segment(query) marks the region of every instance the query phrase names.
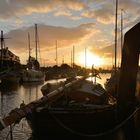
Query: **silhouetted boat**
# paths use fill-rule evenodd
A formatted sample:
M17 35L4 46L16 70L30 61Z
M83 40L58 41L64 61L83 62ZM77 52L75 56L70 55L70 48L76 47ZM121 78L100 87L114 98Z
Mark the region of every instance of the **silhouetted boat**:
M11 82L17 82L17 84L20 80L20 60L18 56L17 56L8 49L9 48L4 46L4 42L3 31L1 31L1 42L0 57L0 78L2 82L2 83Z
M37 24L35 24L35 32L36 36L35 34L36 38L35 37L36 41L36 58L32 57L31 58L30 49L30 38L28 33L29 47L29 56L27 65L27 69L22 72L22 81L25 82L40 82L45 80L45 75L40 69L40 65L37 59L37 51L38 51L37 49L38 45L38 41L37 28Z
M26 69L28 70L24 70L22 73L22 81L25 82L43 82L45 80L45 76L43 72L38 70L32 69Z
M69 88L65 88L67 89L63 91L65 92L60 93L55 97L48 103L35 109L32 113L27 116L28 121L33 131L33 135L34 137L39 139L43 139L44 136L47 136L47 138L58 138L56 137L63 138L69 137L73 138L78 137L84 135L86 136L101 132L112 127L113 124L115 124L115 114L116 100L106 92L100 84L93 84L93 82L85 80L81 80L75 84L74 84ZM64 83L60 83L62 87L65 87ZM54 87L55 89L59 91L59 88ZM50 93L45 93L48 94Z

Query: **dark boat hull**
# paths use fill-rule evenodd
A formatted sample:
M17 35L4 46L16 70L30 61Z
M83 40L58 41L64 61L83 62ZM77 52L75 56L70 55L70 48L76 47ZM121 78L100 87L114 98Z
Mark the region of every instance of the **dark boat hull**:
M39 140L43 140L44 136L46 139L59 138L82 138L91 139L95 138L94 135L98 133L101 133L110 129L114 126L116 122L115 117L115 111L113 107L108 107L110 108L98 109L80 109L76 110L72 109L68 110L63 108L59 109L52 110L44 109L38 112L39 111L34 111L33 113L28 115L27 119L32 129L33 133L33 138Z

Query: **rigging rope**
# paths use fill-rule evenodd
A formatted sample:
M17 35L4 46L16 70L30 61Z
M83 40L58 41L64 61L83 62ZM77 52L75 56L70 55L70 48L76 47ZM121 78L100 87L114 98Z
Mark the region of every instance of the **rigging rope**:
M10 127L11 131L10 129L9 132L6 137L5 140L8 140L8 138L11 132L12 129L12 132L16 124L15 122L12 127L11 125L11 129Z
M55 121L62 127L66 130L76 135L87 137L98 137L107 135L112 133L116 131L126 124L134 115L135 117L135 115L140 109L140 107L138 107L134 112L123 121L117 125L113 128L109 129L106 131L95 134L87 134L76 131L68 127L63 123L54 115L50 112L50 114Z

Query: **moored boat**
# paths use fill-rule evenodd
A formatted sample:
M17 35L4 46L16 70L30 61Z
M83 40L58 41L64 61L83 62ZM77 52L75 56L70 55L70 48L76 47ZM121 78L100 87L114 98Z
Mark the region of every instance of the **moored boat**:
M23 70L22 75L21 81L24 82L41 82L45 81L45 73L40 70L40 65L38 61L37 55L38 49L38 41L37 28L37 24L35 24L35 33L36 39L35 37L36 41L36 58L32 57L30 53L31 53L30 50L31 50L30 45L30 37L28 33L29 48L29 56L27 65L27 69L25 70Z
M23 71L22 76L22 81L25 82L43 82L45 79L44 73L41 71L33 69L30 69Z
M55 97L48 103L35 109L31 114L28 114L27 119L33 131L33 136L37 139L43 139L43 137L52 138L64 138L69 137L74 138L84 136L89 136L93 134L99 133L108 129L115 125L115 111L116 103L113 97L111 99L111 96L106 93L102 86L98 84L94 85L91 81L83 80L79 82L78 82L69 88L67 88L64 92L60 94L62 96ZM62 86L65 87L65 85Z
M4 45L4 40L5 38L3 36L3 31L1 31L1 42L0 57L0 78L3 84L4 83L10 82L13 83L11 82L18 83L19 83L20 79L20 70L21 70L20 68L21 66L19 57L9 50L7 46L6 48Z

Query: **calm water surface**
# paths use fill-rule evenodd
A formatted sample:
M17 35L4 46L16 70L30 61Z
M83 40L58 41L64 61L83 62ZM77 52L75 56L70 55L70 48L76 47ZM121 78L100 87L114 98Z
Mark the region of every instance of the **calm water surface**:
M32 101L33 101L42 97L41 88L46 82L44 83L37 83L17 85L7 85L1 89L0 90L0 116L3 117L7 115L12 109L18 108L23 101L24 101L25 104L27 104ZM13 130L13 140L28 140L31 136L32 131L31 130L25 118L24 118L17 124L12 126ZM8 126L7 128L0 132L0 140L10 140L10 131L9 133L10 128ZM97 82L101 83L104 87L104 84L106 80L106 78L109 78L110 76L110 74L102 74L100 75L102 79L98 79L97 77ZM52 83L62 81L66 79L61 79L59 80L54 80L46 81ZM95 79L90 79L93 80Z

